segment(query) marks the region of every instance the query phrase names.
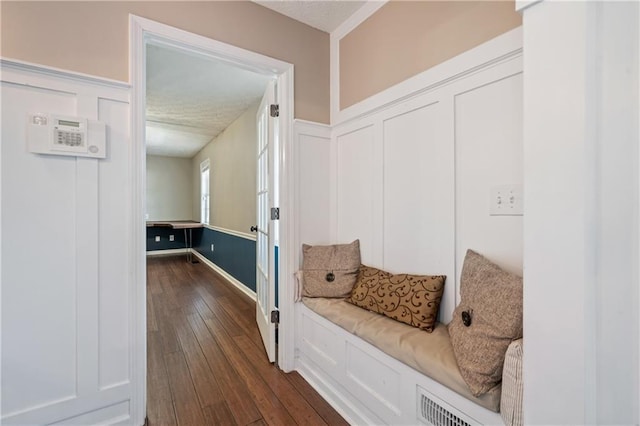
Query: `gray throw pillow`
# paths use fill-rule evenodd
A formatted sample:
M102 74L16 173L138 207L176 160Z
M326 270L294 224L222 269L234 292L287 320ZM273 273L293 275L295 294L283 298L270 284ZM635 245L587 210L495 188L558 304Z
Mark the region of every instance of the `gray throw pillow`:
M310 297L344 298L350 295L357 278L358 271L360 264L360 252L359 239L349 244L343 244L323 246L317 246L303 245L303 296Z
M523 336L523 295L522 278L507 272L474 251L468 249L464 262L461 277L460 303L454 311L453 318L448 327L454 354L461 374L473 395L479 397L501 382L506 351L511 342Z

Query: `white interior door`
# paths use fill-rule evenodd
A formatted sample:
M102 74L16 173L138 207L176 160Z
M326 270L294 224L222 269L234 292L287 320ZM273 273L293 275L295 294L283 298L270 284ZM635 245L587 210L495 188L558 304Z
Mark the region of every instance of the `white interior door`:
M273 255L275 251L274 226L271 216L271 210L274 206L274 180L275 172L274 142L277 123L277 118L270 117L270 106L275 103L275 83L270 83L266 90L257 114L258 153L257 158L257 198L256 283L256 293L257 297L256 310L256 319L269 360L274 363L276 357L275 324L271 322L271 313L275 308L275 272Z

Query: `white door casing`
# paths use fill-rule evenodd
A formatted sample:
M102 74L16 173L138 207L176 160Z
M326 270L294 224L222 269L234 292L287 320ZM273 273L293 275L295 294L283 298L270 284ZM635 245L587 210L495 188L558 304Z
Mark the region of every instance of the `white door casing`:
M280 318L278 366L285 371L291 371L294 366L294 328L288 325L293 323L293 287L291 281L295 269L294 241L296 226L294 212L293 168L294 148L290 140L293 136L294 86L294 70L291 64L130 14L130 58L131 102L131 157L130 170L132 199L130 236L131 236L130 250L132 290L132 333L135 351L131 365L135 375L133 406L135 423L142 424L144 420L146 393L145 383L146 379L146 298L145 289L146 275L145 238L146 226L144 221L145 201L145 120L146 44L151 43L206 55L246 69L274 76L277 80L277 97L280 105L279 124L279 148L277 154L280 163L279 200L281 214L280 225L280 280L279 303Z
M278 119L270 116L270 106L275 103L275 88L272 81L267 87L257 113L257 204L256 275L256 321L270 362L274 362L276 354L275 331L275 324L271 322L271 313L275 308L275 272L273 255L275 248L274 224L270 214L271 210L274 206L274 161L274 137Z

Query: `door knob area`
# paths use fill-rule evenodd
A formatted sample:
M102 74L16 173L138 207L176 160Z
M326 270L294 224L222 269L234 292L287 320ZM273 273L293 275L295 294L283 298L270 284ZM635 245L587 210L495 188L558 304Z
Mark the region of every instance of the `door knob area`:
M256 232L258 229L257 225L255 226L251 226L250 228L251 232Z

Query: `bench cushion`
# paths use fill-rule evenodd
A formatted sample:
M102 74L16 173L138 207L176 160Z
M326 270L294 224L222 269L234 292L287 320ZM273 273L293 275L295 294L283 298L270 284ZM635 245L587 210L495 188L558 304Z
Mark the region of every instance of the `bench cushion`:
M501 385L496 386L480 397L474 397L460 374L450 341L446 325L437 323L432 333L427 332L350 304L343 299L303 298L303 303L312 310L335 324L375 346L388 355L398 360L483 407L495 412L499 412L501 391Z

